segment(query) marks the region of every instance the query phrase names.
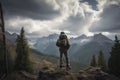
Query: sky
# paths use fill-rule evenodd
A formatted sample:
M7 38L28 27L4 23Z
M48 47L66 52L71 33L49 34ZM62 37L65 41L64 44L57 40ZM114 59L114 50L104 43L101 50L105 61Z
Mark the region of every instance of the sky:
M33 37L37 37L46 36L50 34L56 33L58 34L62 31L64 31L67 35L72 36L77 36L83 34L90 36L97 33L102 33L107 36L111 38L116 34L120 34L120 0L0 0L2 2L4 11L5 26L7 31L18 33L19 33L20 30L22 26L23 28L24 26L27 36Z

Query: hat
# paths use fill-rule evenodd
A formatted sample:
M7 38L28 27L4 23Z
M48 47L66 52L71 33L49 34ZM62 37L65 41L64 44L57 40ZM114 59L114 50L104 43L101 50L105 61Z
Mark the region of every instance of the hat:
M61 32L61 34L66 34L63 32Z

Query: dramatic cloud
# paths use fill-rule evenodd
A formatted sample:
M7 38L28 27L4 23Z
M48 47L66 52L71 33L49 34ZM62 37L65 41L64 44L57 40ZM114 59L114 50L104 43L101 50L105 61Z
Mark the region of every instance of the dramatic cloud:
M52 1L50 5L47 1L48 0L3 0L3 4L5 9L5 14L6 12L7 17L14 17L18 16L23 17L35 19L45 20L46 19L52 19L61 13L53 7L55 6L51 5L54 4Z
M63 25L60 24L66 24L66 20L69 25L69 21L71 22L71 20L69 20L68 21L69 17L73 17L73 15L76 19L77 20L79 20L78 17L82 19L83 19L84 16L85 18L84 11L80 5L79 1L77 0L70 0L72 1L66 0L60 0L62 1L56 0L50 0L38 1L41 2L37 4L36 2L37 2L36 0L32 2L27 0L26 3L28 3L28 5L25 4L24 1L19 1L7 2L3 2L5 7L6 17L6 23L7 29L13 32L18 32L18 30L22 27L20 26L25 26L25 28L27 31L27 33L35 33L40 32L37 34L41 35L40 34L48 35L47 34L59 32L63 29L64 27L64 31L69 31L69 28L73 26L70 26L68 29ZM86 8L87 6L86 4L86 6L82 4L82 6ZM40 15L37 15L38 13ZM53 17L54 15L56 17ZM33 14L30 13L32 12ZM57 15L56 13L57 11ZM36 15L34 15L35 13ZM53 16L51 16L52 14ZM80 21L76 21L78 22ZM77 24L76 26L78 26ZM48 18L50 19L47 19ZM62 29L61 28L62 26Z
M81 0L81 2L88 2L88 4L92 6L92 9L97 10L98 10L98 6L97 8L98 2L95 0Z
M120 31L120 15L119 17L120 11L120 0L2 0L3 5L4 9L5 17L5 25L7 30L11 32L19 32L21 27L23 26L25 29L28 36L32 35L33 36L44 36L48 35L52 33L58 33L62 31L65 31L67 34L72 35L79 35L81 34L92 35L95 33L101 32L108 36L112 34L113 33L119 33Z
M106 7L105 5L105 9L104 7L102 14L101 12L100 17L101 19L97 21L92 24L92 28L90 28L90 31L95 32L115 32L113 33L118 32L119 34L120 30L120 15L119 17L120 11L120 2L119 4L120 0L119 2L117 1L112 2L112 0Z

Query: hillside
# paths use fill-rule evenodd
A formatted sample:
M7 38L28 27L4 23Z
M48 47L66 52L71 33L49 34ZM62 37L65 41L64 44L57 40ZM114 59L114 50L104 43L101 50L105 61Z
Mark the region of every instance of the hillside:
M30 52L30 56L31 60L33 60L35 64L35 66L37 70L43 68L45 66L50 67L48 66L54 67L58 67L59 65L59 57L54 56L40 53L40 52L33 49L31 49ZM82 67L83 69L83 65L80 64L76 62L72 61L70 61L70 62L72 69L73 72L78 72ZM65 61L64 60L64 62L65 62Z

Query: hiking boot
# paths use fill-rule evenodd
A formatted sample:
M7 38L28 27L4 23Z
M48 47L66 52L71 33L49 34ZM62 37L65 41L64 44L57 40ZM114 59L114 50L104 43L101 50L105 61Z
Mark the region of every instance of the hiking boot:
M60 66L61 69L63 66Z
M71 68L70 66L66 66L66 70L68 71L72 69Z
M65 67L62 65L60 65L60 68Z

